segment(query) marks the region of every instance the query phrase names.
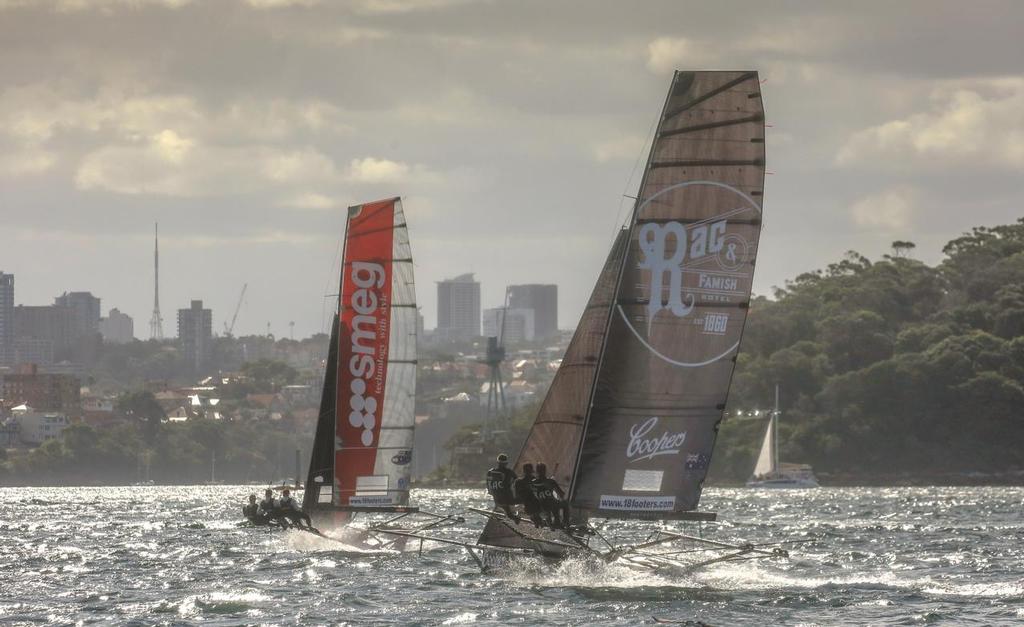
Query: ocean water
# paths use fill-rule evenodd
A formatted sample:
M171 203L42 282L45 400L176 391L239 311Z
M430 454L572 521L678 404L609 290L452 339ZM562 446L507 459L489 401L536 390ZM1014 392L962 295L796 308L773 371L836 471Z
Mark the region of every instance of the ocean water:
M706 490L701 508L719 512L720 522L703 528L707 539L763 541L796 540L789 558L717 564L687 575L658 575L617 564L602 566L578 562L531 567L500 575L482 573L460 547L428 545L422 555L415 552L368 552L301 532L238 527L241 502L254 487L245 486L0 489L0 622L19 624L377 624L381 625L540 624L619 625L653 624L658 620L697 625L811 625L1024 624L1024 488L852 488L797 491ZM483 490L417 490L412 498L427 510L454 511L485 504ZM472 541L483 523L473 516L445 533Z

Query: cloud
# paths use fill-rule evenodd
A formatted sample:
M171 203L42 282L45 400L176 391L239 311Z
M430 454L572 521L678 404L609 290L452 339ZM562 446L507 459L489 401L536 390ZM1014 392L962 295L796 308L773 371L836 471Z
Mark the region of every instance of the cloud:
M900 231L909 228L920 203L920 194L916 189L906 186L897 186L863 198L854 203L850 208L850 212L855 224L862 228L890 232Z
M355 0L353 9L358 12L371 14L376 13L384 14L393 13L404 13L442 9L461 4L467 4L471 2L477 2L481 0Z
M442 183L446 178L439 173L421 164L410 165L403 162L390 160L385 158L365 157L351 160L347 179L351 182L365 184L394 184L398 183L406 185L423 184L435 184Z
M269 146L226 147L205 145L180 137L169 130L152 136L147 142L131 145L107 146L85 155L75 174L76 188L83 190L101 190L124 194L153 194L184 197L255 193L280 190L312 183L336 183L341 181L341 175L331 159L313 149L282 150Z
M893 120L853 133L839 151L835 161L840 165L862 165L883 164L888 167L984 166L1008 169L1024 169L1024 79L1009 79L990 83L988 89L968 88L945 89L934 93L932 110Z
M177 133L205 138L222 137L235 142L243 140L280 141L305 133L347 134L352 129L344 120L344 113L336 106L318 99L281 99L259 100L249 97L235 98L218 107L205 107L193 96L169 93L134 95L115 87L108 87L89 99L64 89L42 83L9 89L0 95L0 130L24 142L44 142L63 132L111 133L121 139L134 139L171 129Z
M300 209L308 209L321 210L332 209L338 207L340 203L335 199L320 193L312 192L303 192L285 199L280 203L282 206Z
M640 156L647 143L645 138L637 135L627 135L597 143L593 147L593 156L597 161L602 163L617 160L624 160L631 161L635 160Z
M275 9L295 6L310 7L320 4L320 0L245 0L246 4L257 9Z
M349 178L355 182L368 183L398 182L407 177L411 171L407 164L386 159L379 159L371 157L351 160Z
M648 43L647 56L647 65L650 70L660 74L669 72L679 67L699 67L713 64L714 55L711 54L707 46L685 37L660 37Z
M25 176L37 175L47 171L56 163L56 154L36 149L27 149L19 151L0 153L0 175L14 178Z

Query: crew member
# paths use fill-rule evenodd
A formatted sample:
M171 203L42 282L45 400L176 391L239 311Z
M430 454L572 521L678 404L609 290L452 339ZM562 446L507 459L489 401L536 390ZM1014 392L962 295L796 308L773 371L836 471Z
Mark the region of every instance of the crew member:
M554 479L547 476L546 464L539 462L536 466L537 477L532 482L533 490L552 528L569 528L569 507L563 491Z
M513 485L516 480L516 476L513 470L508 467L508 456L504 453L497 455L497 466L488 470L486 477L487 490L493 499L495 507L503 510L509 518L518 523L519 518L512 509L515 499L513 493Z
M541 514L543 510L533 490L532 483L534 479L534 469L532 463L526 463L522 465L523 476L515 480L514 485L514 493L515 501L523 506L523 511L530 519L537 528L544 526Z
M312 528L311 520L309 515L301 510L298 504L291 496L288 488L282 489L282 496L278 503L283 515L293 524L300 527L300 521L305 521L306 528Z
M243 508L243 513L247 520L254 525L259 526L267 525L269 521L268 517L263 514L260 509L256 499L258 499L254 493L249 495L248 503Z
M268 488L265 491L265 495L264 499L260 501L258 509L260 514L269 522L273 522L284 528L288 528L288 523L274 498L272 490Z

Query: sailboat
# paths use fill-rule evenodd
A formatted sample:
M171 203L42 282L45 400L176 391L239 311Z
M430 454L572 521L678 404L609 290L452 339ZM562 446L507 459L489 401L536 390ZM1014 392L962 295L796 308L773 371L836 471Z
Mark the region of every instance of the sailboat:
M746 483L746 487L775 489L786 488L815 488L819 486L812 469L809 465L780 463L778 449L778 421L781 414L779 407L779 389L776 384L774 409L770 412L768 424L756 464L752 476Z
M211 449L210 480L204 483L207 485L221 485L225 482L222 480L217 479L216 472L216 452Z
M321 524L336 526L348 524L356 513L395 513L398 518L378 524L386 527L398 519L420 511L409 505L416 377L416 302L411 247L401 199L396 197L348 208L337 313L333 317L323 391L303 499L303 508ZM447 516L422 513L446 521Z
M539 528L525 520L517 523L498 511L471 510L487 518L476 544L463 545L485 570L521 553L556 559L579 555L653 568L676 568L683 554L703 556L686 562L687 568L725 560L786 555L779 547L714 541L676 531L669 521L689 521L697 525L717 519L715 513L697 509L729 390L748 308L761 224L764 177L764 119L758 75L755 71L675 72L662 112L630 220L616 237L583 314L514 467L520 475L524 463L544 462L568 497L573 523L568 530ZM642 540L601 531L598 520L653 520ZM609 529L623 531L623 525L610 524Z

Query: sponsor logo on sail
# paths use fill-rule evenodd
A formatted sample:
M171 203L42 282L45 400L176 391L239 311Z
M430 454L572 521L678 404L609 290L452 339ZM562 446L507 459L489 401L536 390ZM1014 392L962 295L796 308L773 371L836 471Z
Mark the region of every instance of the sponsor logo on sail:
M721 335L725 333L728 325L728 314L722 313L710 313L705 316L702 332L706 334Z
M627 448L626 455L630 463L643 460L651 459L657 456L678 454L686 438L686 431L671 433L664 431L658 436L648 437L660 421L658 417L651 417L642 423L634 424L630 429L630 440Z
M617 495L601 495L598 509L609 510L654 511L672 511L675 506L675 496L654 496L644 497Z
M412 459L412 450L403 450L394 455L391 459L392 463L398 465L406 465L410 463Z
M353 262L350 278L357 289L353 293L349 305L355 312L352 322L351 345L352 356L348 365L351 376L349 407L349 422L353 427L362 429L360 437L363 446L372 446L374 442L374 429L377 420L378 400L372 395L367 394L368 383L374 380L375 374L383 370L382 365L377 363L378 331L378 314L384 304L379 291L384 285L386 274L383 265L366 262Z
M707 468L710 460L708 455L701 453L686 454L685 469L688 471L695 471Z
M755 248L741 234L760 217L760 206L746 194L728 185L715 181L689 181L665 188L645 200L637 210L641 218L636 234L639 255L638 268L647 275L638 297L647 299L644 315L629 317L621 304L617 307L619 314L636 338L655 355L669 364L682 367L698 367L713 363L733 353L738 347L738 342L728 331L729 313L713 311L717 303L733 305L746 297L752 275L751 258ZM709 202L730 207L692 223L675 220L648 219L649 206L679 206L688 202ZM666 316L689 319L700 333L731 338L733 342L708 341L680 346L677 333L659 332L659 321ZM697 215L708 215L709 211L697 211ZM699 189L698 193L689 193L688 188Z

